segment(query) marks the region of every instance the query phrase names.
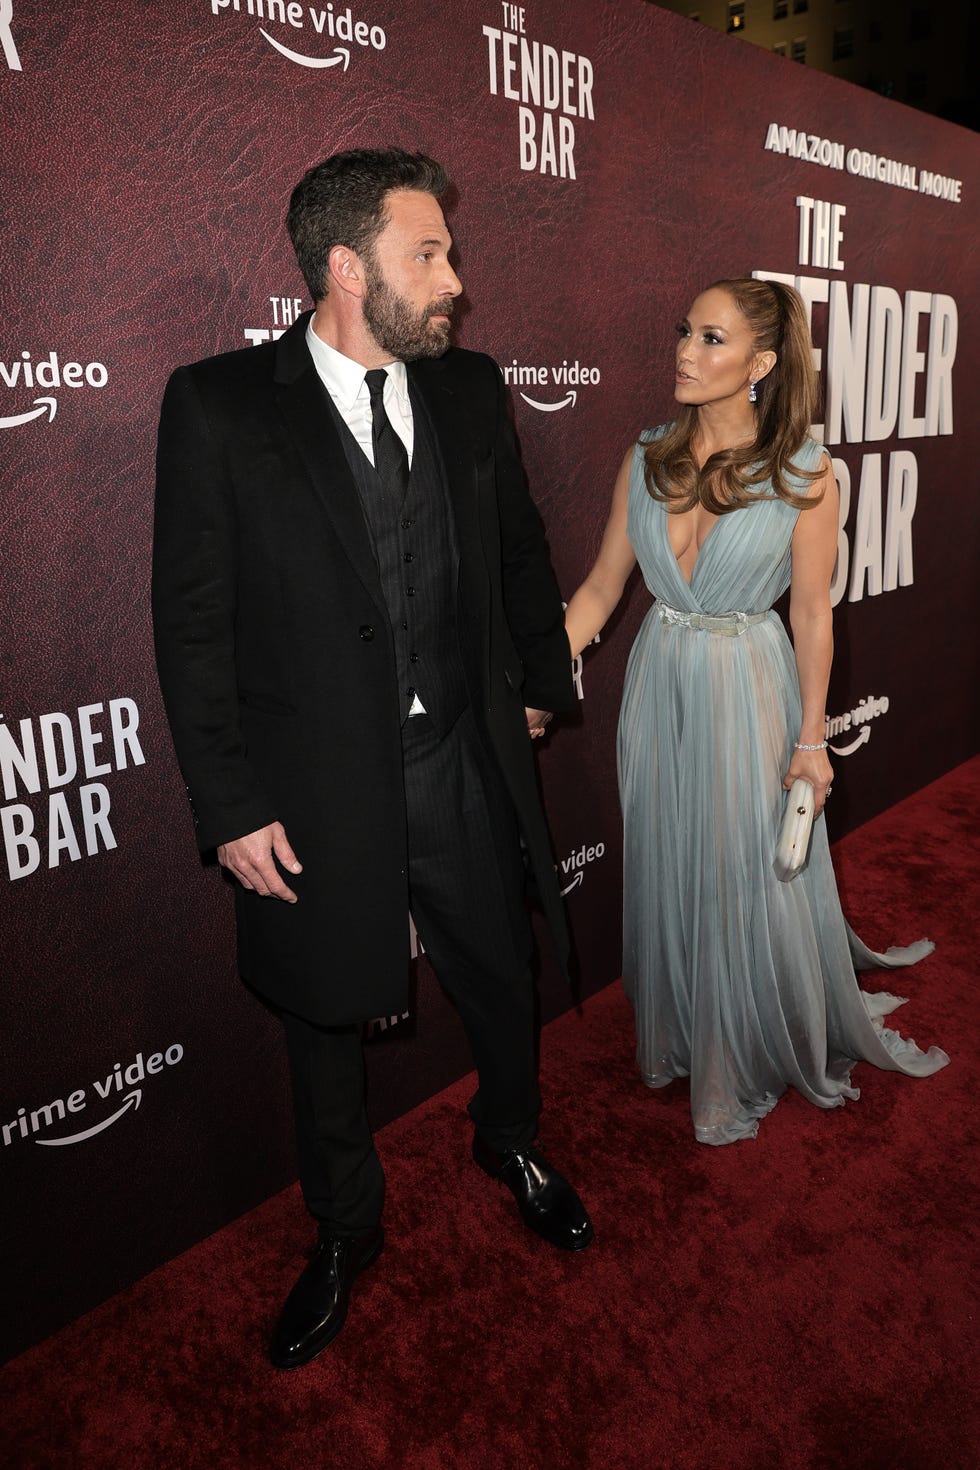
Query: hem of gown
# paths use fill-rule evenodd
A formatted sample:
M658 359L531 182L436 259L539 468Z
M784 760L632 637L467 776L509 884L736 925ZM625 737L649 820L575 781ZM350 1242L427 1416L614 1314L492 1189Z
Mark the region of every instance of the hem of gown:
M767 1093L759 1102L740 1107L736 1113L726 1113L721 1109L712 1109L708 1111L722 1114L722 1120L714 1123L694 1123L695 1140L702 1144L721 1147L725 1144L757 1138L760 1120L765 1117L774 1109L782 1094Z
M767 1093L759 1103L739 1105L735 1112L726 1112L721 1107L709 1111L722 1115L722 1121L710 1124L693 1122L695 1141L708 1146L720 1146L741 1141L755 1139L758 1135L760 1121L771 1113L789 1087L778 1093ZM822 1110L833 1110L860 1099L861 1090L851 1084L851 1071L859 1059L838 1056L835 1065L828 1066L828 1077L832 1078L839 1090L833 1096L818 1096L789 1083L804 1099ZM641 1071L641 1078L644 1084L652 1089L660 1088L681 1077L690 1077L688 1071L670 1075L658 1074L652 1076ZM887 1033L890 1038L897 1034Z
M736 1114L724 1114L724 1121L713 1124L693 1124L696 1141L708 1145L718 1146L757 1137L760 1119L768 1115L776 1105L782 1094L767 1093L759 1103L740 1108ZM652 1089L659 1089L680 1078L688 1077L690 1072L684 1071L673 1074L648 1074L641 1071L641 1079L646 1086ZM721 1108L715 1112L723 1113Z
M828 1036L829 1052L824 1081L832 1084L833 1092L822 1094L796 1082L790 1084L806 1101L826 1111L860 1099L860 1090L851 1084L851 1071L858 1062L865 1061L882 1069L897 1071L911 1077L926 1077L948 1065L950 1057L940 1048L932 1045L924 1053L913 1040L884 1025L882 1019L906 1003L906 999L887 992L869 992L858 989L881 1054L872 1056L865 1048L858 1057L838 1045ZM708 1124L693 1123L696 1142L714 1146L755 1138L758 1134L759 1121L770 1113L782 1094L766 1093L762 1101L748 1104L737 1102L735 1110L726 1114L722 1108L709 1110L723 1114L724 1121ZM893 948L886 952L893 964L900 955L902 964L913 963L935 948L929 940L901 949ZM690 1070L681 1069L671 1074L645 1072L641 1066L639 1075L647 1087L658 1089L681 1077L690 1077Z
M666 1086L676 1080L688 1077L689 1071L681 1071L671 1074L647 1074L641 1070L641 1079L646 1086L652 1089L658 1089Z

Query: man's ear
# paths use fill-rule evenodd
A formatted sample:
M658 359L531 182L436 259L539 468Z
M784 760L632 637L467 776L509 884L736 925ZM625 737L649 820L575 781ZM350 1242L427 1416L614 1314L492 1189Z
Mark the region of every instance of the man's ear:
M331 249L328 259L328 285L335 283L339 290L361 299L365 291L365 274L363 264L356 252L346 246L336 245Z

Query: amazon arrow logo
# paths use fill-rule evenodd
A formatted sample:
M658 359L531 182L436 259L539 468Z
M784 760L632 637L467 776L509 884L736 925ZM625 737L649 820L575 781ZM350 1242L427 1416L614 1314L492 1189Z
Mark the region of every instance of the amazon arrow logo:
M125 1113L129 1110L131 1105L134 1109L138 1108L143 1093L138 1089L128 1095L122 1107L101 1122L81 1132L69 1136L46 1139L36 1137L34 1141L39 1145L52 1147L69 1145L81 1142L102 1132L111 1126Z
M17 49L11 29L11 24L13 16L13 0L0 0L0 41L8 67L11 71L21 71L22 67Z
M44 397L33 400L36 406L31 410L18 415L4 417L0 417L0 428L6 429L20 426L49 413L50 417L49 421L53 421L57 407L57 400L51 397Z
M553 412L575 404L577 397L576 390L570 390L564 399L558 402L548 403L534 400L521 391L520 395L528 405L542 412Z
M281 54L294 63L308 68L321 69L336 66L342 62L344 72L348 69L350 58L350 51L344 47L336 47L332 56L325 58L315 58L294 51L284 46L265 31L260 29L260 34Z
M861 729L856 739L848 745L842 746L831 744L828 746L837 756L847 756L854 753L858 748L869 741L871 733L870 725L864 725Z

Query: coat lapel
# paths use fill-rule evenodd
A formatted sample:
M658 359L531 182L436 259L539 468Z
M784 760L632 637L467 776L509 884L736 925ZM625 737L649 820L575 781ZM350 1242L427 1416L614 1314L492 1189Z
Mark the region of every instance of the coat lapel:
M318 496L351 563L369 594L383 612L385 604L374 550L357 491L344 450L324 400L324 389L304 340L310 313L306 313L284 334L277 344L274 391L284 422Z
M446 471L450 499L453 509L460 552L464 562L478 552L481 544L477 500L478 478L476 452L467 424L465 406L461 401L443 359L408 365L410 390L420 394L429 412Z

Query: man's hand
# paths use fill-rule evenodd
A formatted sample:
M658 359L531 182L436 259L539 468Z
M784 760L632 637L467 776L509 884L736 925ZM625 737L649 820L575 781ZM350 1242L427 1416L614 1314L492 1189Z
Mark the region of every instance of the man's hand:
M293 873L302 873L302 867L288 841L282 823L276 822L218 847L217 852L218 860L245 888L262 896L277 898L292 903L297 902L297 896L287 885L278 873L272 853L283 867Z
M535 739L545 734L545 726L553 717L552 712L534 709L525 707L525 711L530 738Z

